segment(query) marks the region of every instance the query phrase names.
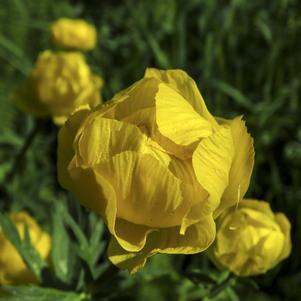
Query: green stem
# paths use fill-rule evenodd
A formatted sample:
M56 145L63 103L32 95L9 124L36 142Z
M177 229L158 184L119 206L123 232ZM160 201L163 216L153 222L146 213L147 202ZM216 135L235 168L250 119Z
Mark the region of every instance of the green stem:
M227 288L230 287L234 286L236 281L235 276L231 274L230 276L223 281L212 288L207 295L202 298L203 301L208 300L210 300L218 295Z
M40 122L36 121L34 128L31 131L25 140L23 144L15 158L11 168L7 173L4 179L4 185L12 181L14 177L18 170L18 168L20 164L23 160L25 156L27 151L33 142L36 135L40 129Z
M101 275L100 275L98 279L97 279L89 285L88 286L88 290L89 292L92 296L95 295L100 292L107 283L113 280L118 274L120 270L115 266L111 264L110 265Z
M23 144L19 151L15 157L11 167L10 169L5 176L0 186L0 199L6 199L6 200L10 199L9 193L7 188L7 184L8 184L12 181L18 170L18 168L20 164L23 160L25 156L27 151L31 145L34 139L40 128L40 122L36 121L36 123L34 127L26 139L25 139ZM7 209L8 203L9 202L5 202L3 206L2 205L1 210Z

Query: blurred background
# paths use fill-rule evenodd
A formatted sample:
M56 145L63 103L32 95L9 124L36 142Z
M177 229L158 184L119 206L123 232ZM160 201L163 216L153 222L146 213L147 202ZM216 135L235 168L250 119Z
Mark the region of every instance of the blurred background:
M109 100L114 94L142 77L146 67L169 68L182 68L195 79L206 102L213 115L229 118L242 114L255 141L256 162L251 185L246 196L269 201L274 211L283 211L292 222L293 249L290 258L266 275L254 278L257 289L237 288L236 295L220 296L216 300L301 300L301 121L301 2L297 0L252 1L244 0L154 0L150 1L52 0L5 0L0 2L0 180L5 189L1 194L0 208L12 210L28 209L47 227L51 228L48 208L53 202L65 197L56 181L56 128L49 122L35 140L26 155L26 161L22 162L17 175L10 183L3 183L6 174L10 169L15 155L33 126L33 118L18 110L13 101L13 93L31 69L39 53L44 49L51 48L47 32L50 23L61 17L82 18L94 24L98 31L98 46L86 56L94 72L102 76L105 81L103 95L105 100ZM186 300L183 292L190 285L179 282L178 276L171 276L176 260L186 265L192 264L208 269L212 268L206 258L195 255L174 260L160 255L142 272L135 276L137 300ZM169 271L169 278L165 278L163 271Z

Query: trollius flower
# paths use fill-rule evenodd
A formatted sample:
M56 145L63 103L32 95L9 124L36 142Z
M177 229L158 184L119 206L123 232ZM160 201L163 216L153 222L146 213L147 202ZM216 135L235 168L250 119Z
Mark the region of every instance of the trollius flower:
M34 276L24 263L18 252L15 248L5 236L1 230L0 235L0 285L14 285L32 283L38 282L37 281ZM10 213L10 219L14 222L22 239L24 236L25 226L27 226L32 244L43 259L48 259L51 248L51 240L49 235L41 229L33 217L32 217L27 213L22 211L22 212Z
M216 120L207 109L203 99L194 81L184 72L180 70L161 71L154 69L147 69L144 78L116 95L109 103L91 110L87 107L77 110L68 120L59 133L58 160L58 175L60 183L75 194L82 204L103 216L112 237L108 252L110 260L121 268L136 271L143 266L147 258L156 253L175 253L190 254L200 252L208 248L215 238L215 226L214 217L233 204L233 196L244 195L248 186L253 164L253 143L240 117L233 120Z
M217 233L216 240L210 251L211 257L218 267L229 270L239 276L250 276L264 273L275 266L281 261L289 256L291 250L290 223L284 214L280 213L273 214L268 203L263 201L251 200L246 199L239 203L238 208L233 207L223 212L217 221Z
M73 112L77 107L84 104L88 104L93 107L101 102L101 97L100 92L102 85L102 79L92 73L82 54L78 52L60 52L56 53L48 50L40 54L35 66L17 94L17 101L20 107L25 111L38 117L51 116L56 124L63 124L69 114Z
M75 49L90 50L96 47L97 33L95 27L91 24L87 23L85 20L79 19L75 19L61 18L51 24L50 29L50 37L53 43L61 47L69 49Z

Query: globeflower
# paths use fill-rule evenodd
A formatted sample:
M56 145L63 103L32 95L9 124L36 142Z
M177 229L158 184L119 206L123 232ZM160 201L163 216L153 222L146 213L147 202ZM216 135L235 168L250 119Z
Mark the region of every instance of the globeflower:
M70 49L77 49L90 50L94 48L96 44L97 34L95 27L83 20L79 19L75 19L61 18L51 24L50 29L50 36L53 43L60 47Z
M23 261L18 252L15 248L5 236L5 235L1 230L0 235L0 285L15 285L31 283L35 283L38 281ZM50 254L51 244L51 240L48 234L42 230L34 219L34 218L25 212L10 213L10 218L15 225L22 240L25 232L25 227L27 225L32 245L43 259L47 259Z
M238 204L238 208L232 207L223 212L217 221L217 233L215 242L211 248L209 254L215 264L222 269L227 269L239 276L251 276L264 273L276 266L279 262L288 257L291 251L290 223L284 214L280 213L273 214L268 203L263 201L245 199Z
M79 108L68 120L59 133L58 141L58 177L61 185L75 194L82 204L101 215L104 219L112 236L108 251L109 259L120 268L135 272L141 268L149 257L157 253L184 254L192 254L206 250L215 239L215 225L214 218L244 194L248 186L253 164L253 142L240 117L230 120L217 119L210 114L195 83L184 71L147 69L144 78L114 96L110 102L92 109L85 107Z
M25 82L17 94L17 101L21 109L38 117L51 116L56 124L60 125L64 123L70 113L79 106L84 104L88 104L93 107L101 102L100 92L102 85L102 79L92 73L82 54L77 52L61 52L57 53L47 50L40 54L35 66Z

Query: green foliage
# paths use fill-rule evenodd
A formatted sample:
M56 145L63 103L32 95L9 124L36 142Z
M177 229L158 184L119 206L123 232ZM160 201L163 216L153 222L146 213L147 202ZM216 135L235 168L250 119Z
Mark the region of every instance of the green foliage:
M44 301L82 301L87 300L86 294L78 294L71 292L67 292L61 291L51 288L42 288L34 286L23 286L15 287L4 287L4 290L8 295L3 298L0 298L0 300L13 301L37 301L35 300Z
M52 252L52 258L53 268L55 273L60 280L64 282L69 283L74 275L72 275L72 268L74 264L74 255L71 250L71 244L68 233L65 227L64 222L63 216L61 214L61 206L57 206L57 207L53 214L52 219L53 227L52 236L52 245L53 243Z
M301 21L300 16L301 2L297 0L255 1L239 0L211 1L207 0L125 1L69 0L52 1L12 0L0 2L0 62L1 68L0 103L0 207L2 211L28 210L52 235L53 242L51 272L40 275L46 267L33 249L28 234L22 241L6 216L1 214L0 221L2 229L18 250L29 267L42 281L42 287L11 287L5 289L10 296L4 296L1 300L90 300L177 300L181 301L208 300L299 300L301 295L300 259L301 245L301 180L301 128L299 119L301 115L300 97L301 85ZM210 109L215 115L227 117L243 114L255 140L256 154L256 165L248 195L271 202L273 209L285 212L292 222L293 252L289 259L276 269L247 283L240 279L216 292L223 283L222 274L215 271L204 255L185 256L155 256L145 269L133 276L123 273L113 278L109 278L105 252L107 237L99 217L74 204L70 196L59 187L56 178L56 138L58 129L49 121L39 124L39 129L19 164L11 182L5 179L15 163L15 159L35 126L35 120L16 109L13 99L14 92L31 68L39 52L50 47L47 32L50 21L63 17L82 17L94 23L98 28L99 47L87 55L93 70L105 78L104 97L108 100L116 92L142 77L145 67L151 66L162 68L183 68L196 80ZM100 278L103 283L90 295L90 284ZM53 286L59 290L50 289L46 286Z

